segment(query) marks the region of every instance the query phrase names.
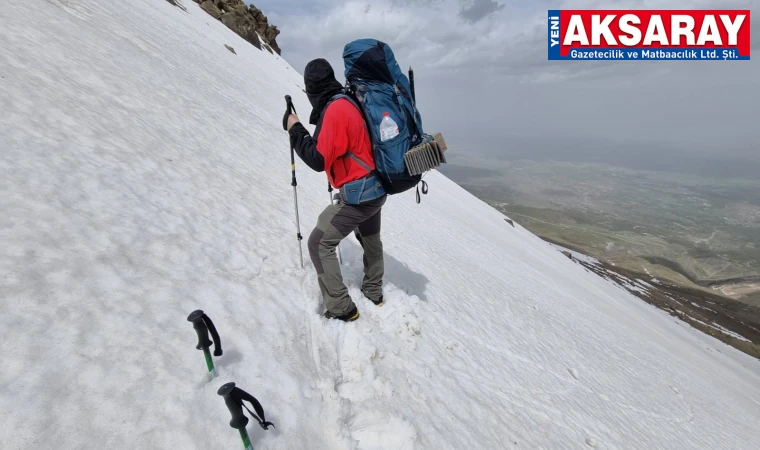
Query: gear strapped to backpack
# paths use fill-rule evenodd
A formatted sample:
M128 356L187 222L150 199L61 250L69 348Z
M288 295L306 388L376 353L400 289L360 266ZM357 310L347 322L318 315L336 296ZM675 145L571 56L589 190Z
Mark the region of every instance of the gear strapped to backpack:
M372 169L349 150L346 155L354 160L370 173L367 177L348 183L341 188L341 196L346 203L359 204L376 199L386 194L392 195L404 192L416 186L422 181L422 192L427 194L427 185L422 179L422 173L446 162L443 153L447 147L439 133L434 137L423 132L421 115L416 107L413 86L401 70L390 47L385 43L372 39L361 39L346 44L343 54L345 69L346 87L343 92L333 97L331 102L341 98L347 99L361 111L372 145L372 152L376 169ZM397 126L395 136L385 140L381 140L381 124L387 115ZM418 187L417 202L421 201Z

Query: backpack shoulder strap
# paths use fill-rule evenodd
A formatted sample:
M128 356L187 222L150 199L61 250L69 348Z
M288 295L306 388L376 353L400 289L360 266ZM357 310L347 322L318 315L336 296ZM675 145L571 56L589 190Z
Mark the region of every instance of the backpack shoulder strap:
M371 135L369 135L369 130L367 127L366 121L364 119L364 115L360 106L353 97L344 93L339 93L332 97L328 105L334 101L342 98L347 100L355 106L360 113L363 121L365 125L365 128L371 140ZM348 149L343 158L349 157L358 163L359 165L370 173L374 172L370 167L370 166L360 159L359 157L349 150Z
M342 98L346 99L350 102L361 112L361 109L357 102L350 96L342 92L332 96L323 109L317 124L320 125L328 108L333 102ZM362 115L363 118L363 112Z
M347 100L355 106L360 112L362 111L359 105L353 97L344 93L339 93L332 97L328 105L333 102L337 100L342 98Z
M372 173L373 170L364 162L353 153L349 149L343 157L345 157L343 158L349 157L359 164L359 165L370 173Z
M316 141L321 130L323 120L327 110L330 105L335 101L341 98L346 98L351 101L351 98L342 92L337 94L330 98L330 99L324 107L317 122L314 135L313 137L315 141Z

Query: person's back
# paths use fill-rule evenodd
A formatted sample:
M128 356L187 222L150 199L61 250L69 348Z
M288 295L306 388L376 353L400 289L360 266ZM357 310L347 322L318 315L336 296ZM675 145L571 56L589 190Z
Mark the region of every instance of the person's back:
M363 178L368 175L367 170L356 161L346 155L346 151L350 149L353 154L373 170L375 166L371 148L371 142L361 112L347 99L340 98L328 104L325 110L321 120L317 125L314 135L314 139L317 143L317 148L323 156L328 179L333 187L339 189L349 182Z
M379 184L374 177L373 171L375 167L371 143L361 112L350 100L334 97L342 92L342 86L334 79L334 73L327 60L317 59L307 65L304 76L307 94L313 108L309 122L317 126L313 139L296 115L286 117L291 144L301 159L315 171L325 171L332 186L342 190L341 194L344 198L348 194L346 186ZM319 217L315 228L310 235L308 245L310 256L318 275L319 285L327 310L325 317L349 321L358 319L359 313L345 286L336 254L336 248L342 240L354 231L364 250L364 277L361 288L364 295L376 305L383 306L382 284L384 271L383 249L380 237L381 211L387 197L380 190L377 196L368 193L368 200L353 204L342 201L327 207Z

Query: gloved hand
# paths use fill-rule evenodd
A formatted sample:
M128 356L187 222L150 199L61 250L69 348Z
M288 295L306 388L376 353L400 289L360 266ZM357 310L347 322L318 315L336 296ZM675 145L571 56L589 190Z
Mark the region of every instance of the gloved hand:
M286 130L289 131L292 126L296 123L300 122L300 120L296 114L290 114L290 115L286 117Z

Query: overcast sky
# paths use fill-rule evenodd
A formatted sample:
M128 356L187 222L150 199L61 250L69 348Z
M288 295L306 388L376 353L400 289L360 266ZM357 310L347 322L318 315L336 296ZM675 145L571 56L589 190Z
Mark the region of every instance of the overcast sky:
M284 57L301 73L309 59L326 57L343 79L341 54L345 44L357 38L372 37L390 44L403 68L414 65L418 102L428 132L442 131L452 144L475 151L485 146L497 147L511 136L590 137L618 140L677 141L700 152L718 152L760 159L760 0L601 1L583 0L374 0L256 0L252 3L263 10L283 32L278 39ZM547 61L547 9L556 9L627 9L741 8L752 10L753 60L729 62L644 61L636 62Z

